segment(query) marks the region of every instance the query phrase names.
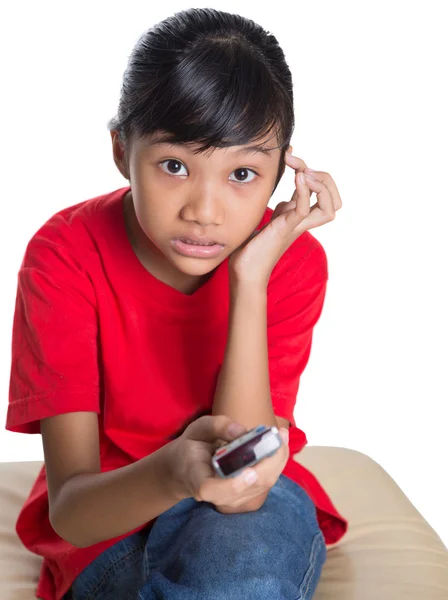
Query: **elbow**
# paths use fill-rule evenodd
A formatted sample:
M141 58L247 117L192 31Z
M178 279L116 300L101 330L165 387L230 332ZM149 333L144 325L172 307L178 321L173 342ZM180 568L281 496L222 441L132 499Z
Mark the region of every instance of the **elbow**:
M88 538L88 537L82 528L78 527L73 518L72 518L61 510L55 509L50 510L49 518L50 524L57 535L65 541L77 548L86 548L94 544L95 542Z
M78 548L86 548L93 545L95 542L92 541L79 535L79 531L77 535L67 527L64 528L57 524L56 525L50 520L53 529L57 534L58 536L71 545Z
M81 497L71 485L75 478L73 477L64 484L53 497L49 497L49 517L50 525L58 536L71 545L78 548L86 548L100 541L92 538L92 533L87 525L86 502L85 498Z

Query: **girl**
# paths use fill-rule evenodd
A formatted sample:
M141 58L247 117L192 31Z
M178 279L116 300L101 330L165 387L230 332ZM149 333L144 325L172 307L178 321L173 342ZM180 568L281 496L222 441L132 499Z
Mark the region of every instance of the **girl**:
M45 600L156 600L289 600L312 598L326 557L326 545L340 540L348 526L314 476L290 457L306 445L305 434L295 426L293 412L300 378L310 355L313 328L322 311L328 274L325 251L308 230L333 219L342 202L330 174L309 171L302 160L289 154L294 123L291 73L275 37L247 18L211 9L192 9L174 14L142 35L134 49L125 72L118 113L109 123L114 162L131 185L63 209L48 220L30 240L20 269L14 322L8 430L42 434L45 464L18 518L17 531L25 546L44 558L36 596ZM275 455L233 479L215 478L209 462L216 447L258 424L279 425L285 444ZM296 173L293 198L272 210L266 207L288 164ZM310 194L317 194L317 202L310 210Z

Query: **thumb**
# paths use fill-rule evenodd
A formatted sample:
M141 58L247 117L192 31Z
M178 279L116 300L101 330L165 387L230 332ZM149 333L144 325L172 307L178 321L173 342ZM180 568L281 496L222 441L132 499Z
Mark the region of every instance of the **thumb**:
M209 415L201 417L190 424L183 434L189 439L211 443L215 442L218 439L230 442L247 431L244 426L236 422L229 417L222 415L213 416Z

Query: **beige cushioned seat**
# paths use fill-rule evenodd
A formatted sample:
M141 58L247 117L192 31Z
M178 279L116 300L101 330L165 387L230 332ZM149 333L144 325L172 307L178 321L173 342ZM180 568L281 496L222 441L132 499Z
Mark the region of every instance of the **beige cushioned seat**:
M327 491L337 508L349 520L349 531L338 544L328 547L328 556L315 597L318 600L448 600L448 551L439 537L382 467L362 453L342 448L307 446L294 458L315 474ZM0 463L0 600L33 600L41 559L30 553L22 546L15 532L15 520L41 465L39 462Z

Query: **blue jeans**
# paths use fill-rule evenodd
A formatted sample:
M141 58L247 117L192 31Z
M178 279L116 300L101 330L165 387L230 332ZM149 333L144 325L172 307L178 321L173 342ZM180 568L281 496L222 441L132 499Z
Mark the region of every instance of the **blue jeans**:
M324 538L317 521L315 506L305 490L282 474L261 508L255 512L226 515L219 513L212 504L185 499L158 517L151 527L124 538L98 556L77 578L65 600L307 600L313 597L326 557L326 548Z

